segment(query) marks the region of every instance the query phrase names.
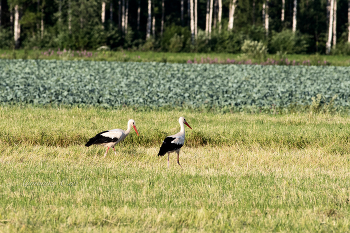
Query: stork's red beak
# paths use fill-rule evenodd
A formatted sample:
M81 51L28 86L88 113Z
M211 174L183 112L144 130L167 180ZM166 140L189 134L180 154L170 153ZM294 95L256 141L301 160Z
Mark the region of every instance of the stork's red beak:
M138 136L139 136L138 132L136 128L137 127L133 125L133 127Z
M191 129L192 129L188 123L187 122L183 122Z

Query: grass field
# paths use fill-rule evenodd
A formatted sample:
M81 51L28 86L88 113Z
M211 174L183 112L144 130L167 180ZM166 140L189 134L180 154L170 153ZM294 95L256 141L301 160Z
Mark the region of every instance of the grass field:
M227 59L239 61L244 61L251 60L253 64L256 62L260 64L262 61L238 54L222 53L177 53L161 52L117 51L78 51L73 51L74 55L72 57L72 51L63 52L63 50L58 51L57 47L56 49L44 50L0 50L0 59L45 59L68 60L81 60L104 61L138 62L157 62L180 63L187 63L190 59L193 63L195 58L200 63L202 59L206 59L205 63L209 63L211 61L214 63L227 61ZM310 55L288 54L283 57L288 59L292 65L293 61L300 64L308 61L313 65L322 65L326 61L327 65L340 66L350 66L350 56L330 55ZM274 54L269 54L265 61L269 59L279 60L282 58ZM58 54L57 52L62 53L63 54Z
M219 114L184 111L155 111L141 112L128 109L115 111L93 108L68 108L0 107L0 228L2 232L26 231L41 231L108 232L112 231L129 232L216 232L220 231L255 232L350 232L350 172L349 131L350 117L337 115L291 114L287 115L247 114ZM124 142L116 147L117 155L110 151L107 157L103 157L105 149L101 147L84 147L86 140L102 130L117 128L126 128L128 118L134 118L141 137L133 132ZM179 131L178 119L182 114L194 129L186 131L187 141L180 154L183 170L177 165L175 155L171 156L171 168L167 169L166 157L156 157L163 136Z

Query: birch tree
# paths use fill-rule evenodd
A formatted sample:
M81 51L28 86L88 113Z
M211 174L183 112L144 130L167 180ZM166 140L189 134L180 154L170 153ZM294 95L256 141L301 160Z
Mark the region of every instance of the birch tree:
M128 32L128 18L129 4L129 0L126 0L125 15L124 14L125 20L125 27L124 31L125 29L125 34L129 33Z
M121 0L118 0L118 26L119 30L121 30L121 26L122 14L122 9L120 8L122 8L121 4Z
M20 38L20 21L19 23L20 18L19 9L19 5L15 5L14 11L15 9L14 16L14 36L15 44L15 48L19 48Z
M216 28L217 26L217 0L214 0L213 15L213 27Z
M110 5L110 22L112 25L113 21L113 3L111 0Z
M151 13L152 1L150 0L148 0L148 15L147 26L147 30L146 39L149 39L150 38L151 30L151 25L152 21L151 23L152 17Z
M161 36L163 36L164 26L164 15L165 11L164 4L164 0L162 0L162 13L161 28Z
M285 16L285 0L282 0L282 8L281 17L281 21L284 22Z
M348 0L348 41L350 44L350 0Z
M221 23L222 17L222 0L218 0L218 19L219 27L219 31L221 31L221 27L222 27Z
M333 40L332 38L333 42L333 48L337 47L336 46L336 39L337 39L336 35L336 31L337 17L337 0L334 0L333 18Z
M235 13L236 3L237 0L232 0L230 1L229 10L229 15L228 30L232 30L233 29L234 17Z
M122 0L121 13L121 28L123 35L125 32L125 0Z
M0 0L0 28L1 26L2 21L1 23L2 12L2 0Z
M71 34L71 26L72 16L71 11L72 13L71 8L71 0L68 0L68 24L69 34Z
M44 13L44 1L41 8L41 39L43 39L44 33L44 19L43 21Z
M198 4L197 0L194 0L194 24L195 38L197 38L197 33L198 33L197 29L198 23L198 17L197 12L198 8Z
M334 2L335 1L331 0L330 5L330 13L329 22L328 26L329 24L328 33L328 39L326 45L326 54L329 54L331 49L332 33L333 26L333 22Z
M195 35L194 20L193 14L194 12L194 7L193 0L190 0L190 22L191 36L191 40L193 45L194 43Z
M155 37L155 13L153 10L154 15L153 13L152 22L152 33L154 39ZM153 0L152 7L154 11L154 2Z
M207 0L206 15L206 27L205 29L207 37L209 34L209 22L210 6L210 0Z
M263 26L265 29L265 10L266 4L267 3L263 2L262 11L262 18Z
M102 4L101 19L103 29L104 28L105 18L105 12L106 2L103 1Z
M188 18L187 16L188 20L188 25L190 28L190 19L191 21L190 12L190 1L191 1L193 0L189 0L187 1L188 5L187 3L188 7L188 11L187 9Z
M293 24L292 28L293 32L296 32L297 22L297 0L294 0L293 11L293 22L292 26Z
M212 24L213 8L213 0L210 0L209 12L208 25L208 33L210 39L211 37L211 28Z
M184 25L184 0L181 0L181 24L183 28Z
M138 2L138 9L137 13L138 11L137 18L137 29L139 32L140 24L140 0Z
M265 25L266 37L268 37L269 29L269 0L266 0L265 15Z

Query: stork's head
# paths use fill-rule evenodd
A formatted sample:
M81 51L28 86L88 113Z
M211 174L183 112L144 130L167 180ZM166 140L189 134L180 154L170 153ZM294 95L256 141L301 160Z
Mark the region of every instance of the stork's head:
M179 119L179 123L181 124L185 124L186 125L191 129L192 129L188 123L186 121L184 117L180 117Z
M128 126L132 126L139 137L138 130L137 132L135 121L132 119L131 118L128 122Z

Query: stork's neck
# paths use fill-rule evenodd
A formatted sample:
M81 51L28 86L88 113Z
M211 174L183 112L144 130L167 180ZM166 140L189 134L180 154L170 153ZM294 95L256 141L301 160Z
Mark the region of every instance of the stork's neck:
M185 130L184 123L183 122L179 122L181 127L181 128L180 132L184 134L185 134Z
M131 127L129 123L128 126L128 127L126 131L125 130L125 135L128 135L130 133Z

